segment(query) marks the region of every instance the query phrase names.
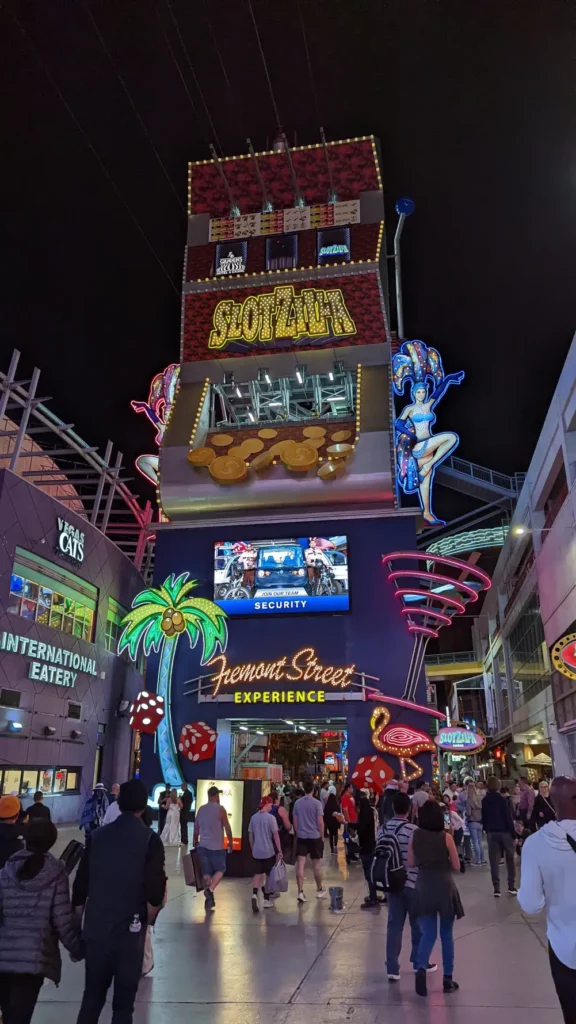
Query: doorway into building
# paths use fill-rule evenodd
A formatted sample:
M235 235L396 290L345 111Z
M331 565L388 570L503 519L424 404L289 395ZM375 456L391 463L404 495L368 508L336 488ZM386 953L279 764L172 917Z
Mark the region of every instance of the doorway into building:
M289 779L295 781L304 776L318 776L334 778L345 778L347 773L347 720L343 717L330 716L311 720L299 717L280 719L229 719L231 731L231 778L246 779L267 779L278 784Z

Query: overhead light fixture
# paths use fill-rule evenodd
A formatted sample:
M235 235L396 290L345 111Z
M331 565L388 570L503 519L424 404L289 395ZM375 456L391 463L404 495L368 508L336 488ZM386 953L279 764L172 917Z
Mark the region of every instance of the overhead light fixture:
M518 536L519 536L523 535L526 531L526 527L521 524L517 524L519 525L514 526L512 530L513 535Z
M301 725L297 728L301 731L307 731L306 727Z
M284 720L285 722L285 724L292 726L294 725L294 722L290 720Z
M23 726L23 724L19 722L9 722L9 730L12 731L18 731L22 730Z
M72 730L70 734L71 738L75 740L79 739L82 735L81 731L79 730Z
M299 384L303 384L301 383L303 382L302 375L299 369L297 369L296 372L296 376Z
M249 411L248 414L249 418L251 422L255 422L255 419L251 411Z
M248 727L241 725L240 724L239 729L242 731L248 731Z
M256 730L257 735L264 735L264 734L263 730Z
M242 394L241 390L239 386L236 386L236 393L239 398L242 398Z
M328 375L329 379L329 381L333 381L334 379L334 375L332 371L330 371Z
M271 407L275 406L277 407L282 405L282 402L278 401L272 401L274 402L270 402L269 405Z
M50 736L54 735L56 731L55 727L49 726L45 726L42 731L45 736Z
M313 735L317 735L317 731L315 730L310 730L310 731Z

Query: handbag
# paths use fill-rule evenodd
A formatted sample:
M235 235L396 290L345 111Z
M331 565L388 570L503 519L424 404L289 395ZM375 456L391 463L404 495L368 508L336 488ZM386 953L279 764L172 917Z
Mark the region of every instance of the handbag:
M204 888L203 876L201 868L199 856L197 850L193 849L190 853L186 854L182 857L182 864L185 883L188 886L194 886L198 892L202 891Z
M84 852L85 846L77 840L71 840L66 846L59 859L64 863L68 875L71 874L79 862Z
M275 863L270 873L269 880L269 887L272 892L288 892L288 879L286 866L283 860L280 860Z

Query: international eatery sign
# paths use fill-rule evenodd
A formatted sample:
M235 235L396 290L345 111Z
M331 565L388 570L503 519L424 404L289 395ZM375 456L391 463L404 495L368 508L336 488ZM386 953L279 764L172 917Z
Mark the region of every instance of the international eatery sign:
M438 748L447 752L462 753L477 753L485 747L486 737L482 731L468 726L464 723L453 723L449 725L445 725L440 728L434 740Z
M57 645L48 644L29 637L3 631L0 635L0 652L19 654L30 658L28 666L28 677L34 680L69 687L74 687L78 673L97 676L96 661Z

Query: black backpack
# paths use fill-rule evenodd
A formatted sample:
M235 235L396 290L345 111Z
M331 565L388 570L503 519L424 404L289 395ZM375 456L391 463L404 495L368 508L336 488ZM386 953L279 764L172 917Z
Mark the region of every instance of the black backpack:
M371 874L373 883L382 887L385 892L394 893L401 892L404 888L408 875L404 865L397 835L400 829L407 823L403 821L394 831L386 831L385 826L382 830L376 844L372 865Z

